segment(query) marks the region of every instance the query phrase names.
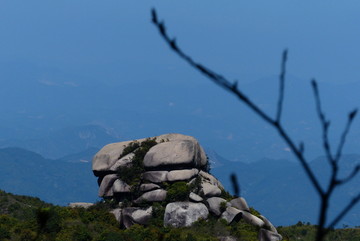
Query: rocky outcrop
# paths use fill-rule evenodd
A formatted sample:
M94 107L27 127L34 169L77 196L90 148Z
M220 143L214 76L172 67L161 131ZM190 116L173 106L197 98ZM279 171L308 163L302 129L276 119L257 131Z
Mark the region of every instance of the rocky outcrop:
M238 221L242 218L243 212L233 207L227 207L225 211L221 214L221 218L227 221L227 223L231 224L234 221Z
M199 219L207 219L209 215L222 219L229 223L237 222L242 220L259 228L259 240L281 240L281 236L277 234L276 228L263 216L258 217L253 215L245 199L241 197L229 199L229 195L225 195L224 187L215 177L208 172L208 160L203 149L195 138L179 134L167 134L156 137L110 144L105 146L94 156L92 166L94 174L98 177L99 189L99 196L114 199L120 202L119 208L115 208L112 212L120 224L126 229L135 224L146 225L152 217L153 205L157 202L165 209L164 216L164 225L178 227L190 226Z
M200 203L184 202L176 202L167 204L165 211L164 218L164 226L183 227L187 227L192 225L196 221L200 219L207 219L209 212L207 208L204 204Z
M213 198L209 198L205 201L207 201L209 207L209 211L213 213L214 215L219 216L220 216L223 210L220 209L222 208L221 206L223 202L226 206L226 202L227 203L225 199L218 197L211 197Z

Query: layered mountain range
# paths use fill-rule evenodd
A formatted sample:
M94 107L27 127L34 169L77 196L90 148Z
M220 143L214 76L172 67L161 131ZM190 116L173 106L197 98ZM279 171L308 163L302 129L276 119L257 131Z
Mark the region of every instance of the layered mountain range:
M99 138L96 142L98 146L86 148L85 140L80 138L67 142L65 136L61 140L60 135L55 135L53 140L48 143L51 148L59 148L58 153L62 150L70 150L66 146L82 146L74 152L63 151L64 155L57 159L46 158L34 152L20 148L9 147L0 149L0 189L17 194L36 196L46 201L59 205L66 205L71 202L83 201L92 202L99 200L97 195L98 186L91 170L91 159L99 151L101 146L107 143L116 141L115 137L108 137L103 140L99 139L107 133L103 128L103 134L95 135ZM276 225L290 225L301 221L313 223L317 223L318 198L302 169L297 163L284 160L265 159L249 163L229 161L213 150L206 148L211 168L210 172L218 178L226 189L232 192L232 187L229 177L231 173L236 173L239 181L241 195ZM358 189L359 177L338 190L335 194L330 207L330 216L336 215L337 211L346 204L349 199ZM344 155L341 161L341 175L345 175L351 171L353 166L360 162L360 155ZM351 213L344 218L339 227L343 225L359 226L359 218L360 208L358 204ZM326 179L326 162L320 157L310 162L315 172L320 178ZM78 133L85 128L69 129ZM76 136L72 131L70 136ZM46 139L40 143L46 144ZM76 142L84 143L72 145ZM62 131L64 136L66 131ZM91 127L86 128L90 131Z

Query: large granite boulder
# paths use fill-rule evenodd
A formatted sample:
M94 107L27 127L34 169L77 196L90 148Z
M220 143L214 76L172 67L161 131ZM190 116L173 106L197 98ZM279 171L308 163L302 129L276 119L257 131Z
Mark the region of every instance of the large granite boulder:
M263 220L248 212L244 211L242 212L242 217L244 220L246 222L252 225L259 227L264 227L265 223Z
M109 173L109 171L116 171L116 167L127 164L131 161L132 158L131 155L127 157L121 158L120 157L126 147L131 143L135 141L140 142L145 141L147 138L137 139L138 140L120 142L116 143L112 143L105 146L95 155L92 161L92 170L96 176L100 176L105 175L102 173ZM170 142L175 141L173 142L184 141L189 141L193 143L197 143L199 149L199 153L193 155L202 157L197 157L197 159L201 159L203 165L207 164L206 163L206 158L205 154L203 150L200 146L195 138L193 137L180 134L166 134L158 136L153 138L159 143L164 142Z
M101 172L105 172L109 171L112 166L119 160L120 156L127 145L131 143L131 141L125 141L127 142L122 142L109 144L103 147L94 157L92 161L92 169L95 175L97 176L101 175Z
M143 176L143 180L152 182L153 183L159 183L166 182L168 181L167 177L168 173L168 171L146 171L148 172L144 172Z
M207 197L220 196L221 194L221 190L218 186L205 182L201 184L201 194Z
M110 211L110 213L112 213L115 217L115 218L119 223L121 226L123 222L122 217L122 210L121 208L117 208Z
M113 193L127 193L131 192L131 186L130 186L126 183L119 179L115 180L112 187Z
M109 169L111 171L117 172L115 171L117 171L119 167L122 167L131 165L132 160L134 156L134 153L128 153L130 154L126 155L115 162Z
M250 212L250 211L249 207L245 199L241 197L237 197L239 198L236 198L230 201L231 206L237 208L237 209L245 211Z
M260 217L264 222L265 226L263 227L265 227L269 230L275 233L278 233L275 227L267 218L262 215L260 215Z
M230 224L231 223L234 221L238 221L242 218L243 214L243 212L233 207L227 207L225 211L221 214L221 219L227 220L225 221Z
M195 202L202 202L203 200L203 198L195 193L193 192L192 191L189 195L189 200Z
M224 189L224 188L220 181L212 175L209 173L202 170L199 173L199 174L201 177L204 183L205 182L211 184L220 188L220 189Z
M134 207L127 207L122 210L122 215L123 223L126 228L128 228L135 224L140 224L145 225L148 223L152 216L152 207L150 207L146 209Z
M103 178L101 183L99 189L98 195L101 197L109 197L114 195L113 189L113 185L115 181L119 179L119 177L115 174L109 174L111 175L107 175Z
M163 166L169 166L174 165L188 167L200 167L206 165L207 159L204 151L196 141L186 140L182 140L180 141L174 141L164 142L154 146L147 153L144 159L144 166L148 168L153 168Z
M207 219L209 212L205 205L201 203L183 202L173 202L175 203L171 203L167 204L165 211L164 220L164 225L166 226L181 227L186 227L190 226L196 221L200 219Z
M162 189L155 189L157 190L150 191L143 194L137 199L134 201L135 203L150 202L160 202L165 200L166 199L167 191L166 191Z
M170 171L167 175L167 179L169 182L180 181L185 181L191 179L196 176L198 175L199 171L198 169L194 168L191 169L177 170Z
M208 204L210 212L217 216L220 216L222 212L221 207L222 203L225 203L225 205L227 204L226 200L222 198L218 197L211 197L206 200Z
M153 183L143 183L145 184L141 184L139 188L140 191L145 192L157 189L161 188L160 187L160 186Z

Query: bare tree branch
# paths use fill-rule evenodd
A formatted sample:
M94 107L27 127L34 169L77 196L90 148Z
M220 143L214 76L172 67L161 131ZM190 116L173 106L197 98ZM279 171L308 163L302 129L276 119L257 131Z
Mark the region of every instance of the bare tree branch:
M230 179L232 184L233 190L234 188L234 193L235 197L239 197L240 195L240 188L238 183L236 174L234 173L232 173L230 177Z
M357 165L347 177L342 179L337 180L337 185L341 185L345 184L350 181L359 173L360 169L360 165Z
M301 164L310 181L320 197L321 205L319 215L318 227L316 240L321 241L329 229L325 229L330 198L336 187L346 183L355 177L360 171L360 165L356 166L349 176L343 179L337 179L338 171L338 161L340 160L345 142L352 123L357 113L356 109L348 114L348 121L342 134L337 151L336 156L332 155L331 147L329 141L328 135L330 123L326 118L321 106L321 101L318 86L316 80L311 81L314 94L316 106L316 110L320 120L322 131L322 137L324 150L328 161L333 170L326 189L322 188L304 156L304 143L302 142L297 147L287 133L281 124L281 118L283 107L285 88L285 79L287 56L287 50L284 50L282 57L281 70L279 77L279 92L276 115L275 118L270 117L243 93L238 87L238 81L231 82L221 75L197 62L179 48L175 40L170 38L163 22L159 22L155 9L152 9L152 21L158 29L162 37L172 50L181 58L216 84L228 91L235 96L265 121L276 129L281 137L290 148ZM353 198L349 203L330 224L327 228L333 228L353 207L356 203L360 202L360 194ZM236 180L236 176L232 175L231 179L234 184L235 194L239 191Z
M338 162L342 154L342 150L344 145L346 141L346 138L350 129L352 123L357 113L357 109L356 109L351 112L350 112L348 116L348 120L344 130L342 134L340 142L338 148L335 158L335 161Z
M328 228L331 229L335 227L338 223L341 219L342 220L345 215L360 201L360 192L358 195L354 197L342 211L334 219L329 225Z
M283 51L281 66L281 72L279 78L279 93L278 104L277 109L276 122L280 123L281 116L282 112L283 102L284 97L285 81L286 66L287 56L288 51L286 50Z
M303 142L300 142L299 147L299 152L303 154L305 150L305 147Z
M315 79L313 79L311 83L312 83L313 90L316 104L316 110L318 114L321 123L323 136L323 144L325 152L327 158L330 163L330 165L334 167L334 162L333 157L331 153L331 149L328 138L328 132L330 125L330 121L327 120L323 111L322 112L320 96L317 83Z

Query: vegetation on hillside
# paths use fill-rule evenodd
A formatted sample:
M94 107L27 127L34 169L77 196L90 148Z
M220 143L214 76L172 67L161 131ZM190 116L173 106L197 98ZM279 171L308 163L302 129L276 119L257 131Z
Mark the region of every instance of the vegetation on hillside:
M253 241L257 240L257 232L256 228L241 221L228 226L223 220L219 221L214 218L207 220L201 220L195 223L192 227L184 228L178 228L164 227L162 222L164 210L164 207L159 203L154 204L153 220L149 226L134 225L129 229L125 230L120 228L118 223L113 215L109 213L111 206L108 202L100 202L93 206L87 209L55 206L44 202L37 198L15 195L0 190L0 240L14 240L65 241L71 240L76 241L113 241L117 240L134 241L153 240L174 241L191 241L200 240L215 241L222 237L231 236L243 241ZM299 222L298 224L288 227L278 227L278 231L282 234L285 240L299 240L303 241L314 240L316 227L312 225ZM327 241L343 240L352 241L356 241L360 240L360 228L346 228L331 231L327 237Z
M284 227L278 226L277 231L282 234L284 241L300 240L301 241L311 241L315 240L316 236L317 226L306 223L300 221L295 225ZM327 241L336 241L334 240L343 241L360 241L360 227L352 228L344 227L346 228L340 229L330 230L324 240Z
M128 240L140 241L147 240L160 240L169 241L182 240L186 241L197 240L218 240L218 237L233 235L249 241L257 240L257 232L248 225L244 223L228 225L224 222L220 222L213 218L207 221L201 220L195 223L192 227L186 228L179 228L163 227L163 221L164 205L155 202L154 207L153 219L147 227L136 225L126 230L120 228L118 223L113 215L109 212L111 209L111 202L107 201L100 202L88 209L80 208L61 207L45 203L37 198L15 195L1 191L0 194L0 240L47 240L66 241L70 240L79 241L95 241Z

